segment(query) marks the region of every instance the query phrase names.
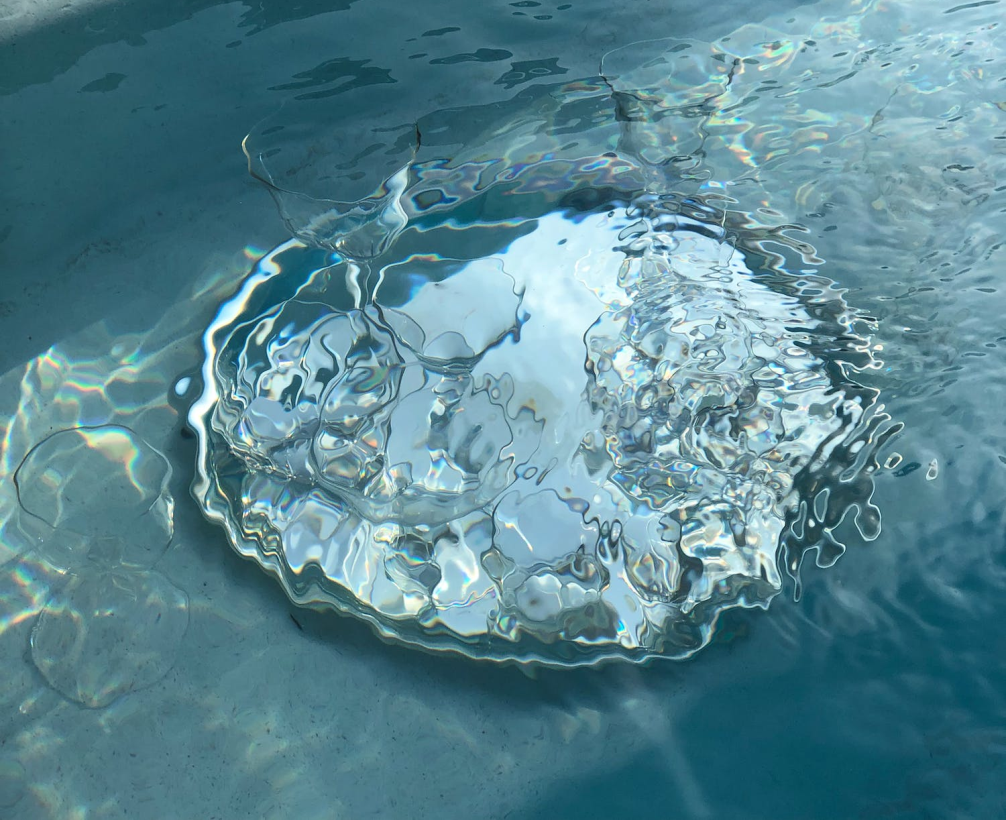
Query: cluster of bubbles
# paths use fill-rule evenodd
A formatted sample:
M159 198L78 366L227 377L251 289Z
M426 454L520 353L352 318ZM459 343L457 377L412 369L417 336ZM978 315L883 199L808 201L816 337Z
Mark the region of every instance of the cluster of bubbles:
M897 430L868 380L880 368L871 320L846 305L844 289L820 273L823 261L786 214L822 219L841 195L836 181L861 172L895 123L937 122L936 135L988 120L992 106L936 112L934 90L970 92L983 81L980 58L996 27L975 26L962 35L904 37L881 4L866 3L845 18L811 20L806 31L745 27L716 43L666 40L636 44L606 55L597 77L525 89L509 102L419 115L414 126L353 133L354 152L288 114L262 123L244 142L252 173L268 185L295 239L266 256L205 334L204 392L189 414L201 442L195 495L239 551L276 575L294 600L358 615L389 639L486 658L558 664L690 655L710 640L719 613L730 607L766 607L811 550L827 566L845 550L835 532L848 518L866 540L879 535L880 513L871 502L878 452ZM943 56L951 60L945 78L926 74ZM947 166L954 173L974 178L977 165ZM365 165L382 181L367 189Z
M167 549L173 533L173 501L167 486L172 472L165 458L129 429L115 424L59 430L33 447L14 473L22 530L45 548L46 559L62 576L52 595L39 614L31 634L31 659L47 682L65 697L92 708L104 707L123 694L158 682L171 668L188 623L188 597L153 567Z
M753 271L699 201L643 196L632 203L581 212L549 212L520 224L524 233L491 255L458 260L430 254L380 257L367 267L330 253L321 267L304 267L317 253L294 241L267 256L208 332L204 391L189 415L200 436L200 469L195 491L208 515L224 524L238 549L274 572L297 602L331 606L369 619L386 636L433 648L458 649L474 656L544 663L582 663L612 657L687 656L709 641L717 615L725 606L764 606L783 586L777 556L788 527L801 513L797 481L819 462L842 461L842 470L871 469L877 431L888 418L876 408L876 393L841 378L840 357L871 362L865 340L854 333L840 296L812 275L802 279ZM808 529L830 530L856 504L864 533L875 537L879 516L870 503L872 483L829 481ZM416 232L423 243L456 242L466 228L454 220ZM856 457L838 451L855 441ZM816 532L800 543L820 543Z

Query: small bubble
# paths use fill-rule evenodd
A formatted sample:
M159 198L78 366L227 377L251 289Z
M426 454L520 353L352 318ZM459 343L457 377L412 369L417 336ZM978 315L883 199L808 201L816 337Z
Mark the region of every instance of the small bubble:
M124 563L150 566L164 553L172 537L174 501L168 489L172 469L164 457L127 427L107 426L62 430L43 440L30 451L15 473L19 504L23 510L57 531L56 540L79 540L78 536L108 557L114 553Z
M188 599L184 593L156 571L104 570L89 566L74 576L49 602L38 618L31 637L31 658L48 683L67 698L93 708L106 706L122 694L151 685L162 678L172 667L188 622Z
M184 397L188 391L192 383L192 379L188 376L184 376L176 382L173 388L177 397Z

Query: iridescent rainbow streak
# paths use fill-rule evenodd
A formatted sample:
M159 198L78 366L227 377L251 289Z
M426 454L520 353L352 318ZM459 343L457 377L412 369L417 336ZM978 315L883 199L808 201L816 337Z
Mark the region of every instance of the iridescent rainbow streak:
M9 629L35 617L45 606L52 579L52 567L29 560L22 560L9 572L9 577L13 584L6 584L3 599L4 608L0 616L0 637Z

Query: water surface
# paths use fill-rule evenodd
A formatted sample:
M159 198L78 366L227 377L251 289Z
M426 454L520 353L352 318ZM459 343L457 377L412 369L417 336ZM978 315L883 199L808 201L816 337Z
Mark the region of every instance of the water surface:
M1003 383L1000 271L1006 103L999 4L905 3L806 4L762 9L643 4L617 9L586 3L422 7L358 0L344 8L231 4L169 4L154 17L122 4L97 5L71 16L11 13L3 21L4 180L0 234L5 265L0 401L6 418L2 473L37 477L35 500L19 500L8 480L0 508L3 572L0 804L7 817L373 816L597 817L647 812L694 817L1001 817L1006 655L998 623L1003 595ZM262 186L247 175L241 138L271 116L317 135L317 124L419 126L429 151L466 141L510 152L514 143L485 138L545 97L537 88L607 75L615 95L646 87L622 112L654 127L635 132L634 154L707 192L716 184L763 227L802 226L826 276L871 327L878 368L868 381L904 429L885 451L872 500L883 515L880 535L867 544L849 520L835 532L846 554L804 564L798 603L793 580L767 610L725 617L710 646L686 663L523 676L518 672L386 646L350 619L299 611L258 567L240 560L187 496L197 454L181 418L194 395L172 385L200 364L199 336L262 255L291 235ZM680 85L617 78L663 54L653 37L689 41L697 72ZM674 123L710 98L708 62L760 43L766 47L686 128ZM50 479L67 502L55 515L43 490ZM88 463L109 471L102 487L87 486ZM132 509L145 499L138 521L99 512ZM95 623L80 644L74 623ZM306 166L296 185L321 178Z

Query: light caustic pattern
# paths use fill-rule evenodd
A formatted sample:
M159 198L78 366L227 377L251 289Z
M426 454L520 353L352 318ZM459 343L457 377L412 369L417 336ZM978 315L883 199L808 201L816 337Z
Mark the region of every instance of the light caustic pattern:
M362 290L357 266L331 255L329 267L297 271L310 252L295 241L267 256L207 334L206 389L189 416L200 437L200 468L195 490L210 517L223 522L238 549L277 574L294 600L353 612L370 621L387 637L481 657L556 664L593 662L608 657L686 656L708 642L718 612L729 606L765 606L783 585L777 559L787 525L802 517L805 543L817 547L853 504L863 533L875 536L880 514L869 504L874 451L887 418L877 411L875 394L843 378L841 361L870 364L866 341L853 333L841 299L816 277L789 277L788 293L772 275L754 273L700 206L646 197L636 203L583 214L548 213L496 256L462 261L424 254L378 266ZM817 494L819 515L809 511L801 487ZM457 233L455 222L426 240Z

